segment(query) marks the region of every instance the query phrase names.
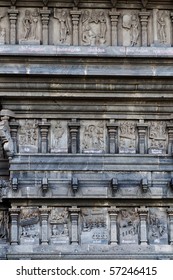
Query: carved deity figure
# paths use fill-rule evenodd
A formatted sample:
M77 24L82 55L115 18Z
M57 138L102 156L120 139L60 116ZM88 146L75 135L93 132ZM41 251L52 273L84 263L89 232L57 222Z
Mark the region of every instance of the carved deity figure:
M32 23L31 12L28 10L26 10L25 13L25 15L22 22L23 22L23 24L25 32L24 39L27 39L25 40L29 39L30 35L31 35Z
M83 144L85 149L104 149L104 128L102 123L99 123L98 126L96 126L92 124L86 127L85 128L84 135L84 139Z
M159 26L159 31L158 31L159 33L160 43L165 44L167 42L166 33L166 22L163 15L162 16L161 15L159 19L158 17L158 21L157 19Z
M19 141L20 145L37 145L38 135L38 126L35 120L25 120L24 124L22 124L19 133Z
M131 46L133 46L137 45L137 43L139 36L139 28L138 30L139 26L139 21L137 17L138 16L134 14L133 16L132 14L131 25Z
M71 34L70 26L69 21L68 14L67 10L64 10L64 9L59 12L56 13L56 8L54 11L54 18L58 20L60 24L59 34L60 36L60 40L61 44L64 44L66 42L67 38L67 36Z
M100 43L105 43L106 41L106 33L107 29L106 18L105 14L102 10L99 14L100 28L100 32L99 36L101 41L103 41Z
M150 143L151 148L165 149L166 147L166 123L161 121L159 122L150 122L150 132L149 136L151 144Z
M84 45L94 45L95 43L96 34L93 31L90 25L90 12L88 10L84 10L84 12L82 14L82 31L83 29L82 36L82 40L84 43Z
M38 9L34 9L34 12L32 14L33 30L33 39L36 40L36 35L38 20L39 16L39 12Z

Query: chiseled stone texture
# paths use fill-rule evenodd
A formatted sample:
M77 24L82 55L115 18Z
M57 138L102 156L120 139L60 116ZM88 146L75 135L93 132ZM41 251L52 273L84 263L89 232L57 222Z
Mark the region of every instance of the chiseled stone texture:
M31 1L31 4L21 0L0 2L0 182L0 259L153 259L173 259L173 114L172 110L173 106L173 38L172 34L173 22L172 1L129 1L93 1L92 5L86 1Z

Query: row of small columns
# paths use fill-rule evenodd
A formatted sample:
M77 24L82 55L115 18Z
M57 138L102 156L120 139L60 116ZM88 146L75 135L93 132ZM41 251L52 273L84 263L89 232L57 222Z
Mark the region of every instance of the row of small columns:
M17 26L17 20L19 12L19 10L17 10L15 6L12 6L8 11L9 18L10 22L10 44L16 44L17 42ZM112 46L117 46L118 42L118 22L120 14L117 10L116 8L112 8L109 14L111 21L111 42ZM81 14L81 11L76 7L75 6L71 12L70 12L72 20L73 31L73 45L78 47L79 43L79 22ZM42 28L43 45L47 45L48 43L48 39L49 35L48 26L50 18L51 11L45 6L40 11L41 18L42 24L43 30ZM148 22L150 14L150 12L147 12L144 8L139 14L141 24L142 38L142 46L146 47L148 44ZM156 24L156 19L153 25L153 29L155 38L157 35L157 28L154 28ZM156 12L154 8L153 13L153 19L157 11ZM173 24L173 13L171 13L171 18ZM157 38L155 39L153 40L157 42Z
M110 121L107 125L108 132L109 138L109 153L112 154L118 153L118 130L119 124L115 122L113 121L115 120L110 120ZM78 152L78 140L77 142L79 132L80 124L76 119L72 119L68 124L70 134L71 142L71 153L74 154ZM145 120L140 120L137 124L138 134L138 150L139 154L145 154L146 152L146 135L148 126L149 125L143 121ZM43 153L47 153L48 151L48 134L50 126L50 123L46 120L48 119L42 119L42 122L39 123L41 138L41 152ZM167 123L168 139L168 154L172 156L173 150L173 122L171 121ZM14 151L16 154L17 150L17 132L19 124L13 119L10 123L11 136L13 140L14 144Z
M80 209L75 206L72 206L69 210L71 221L71 244L75 245L79 244L78 231L78 221L79 217ZM118 245L117 219L119 211L119 209L115 207L110 207L110 209L108 210L110 218L110 244L113 245ZM147 223L148 209L145 207L140 207L138 210L140 221L140 244L142 245L146 245L148 244L147 235ZM11 244L16 246L19 242L18 231L18 219L20 211L20 209L18 208L11 208L10 210L11 222ZM46 207L42 207L41 209L40 207L41 227L41 244L44 245L48 245L48 218L50 209ZM173 246L173 208L169 208L167 211L169 219L169 244Z

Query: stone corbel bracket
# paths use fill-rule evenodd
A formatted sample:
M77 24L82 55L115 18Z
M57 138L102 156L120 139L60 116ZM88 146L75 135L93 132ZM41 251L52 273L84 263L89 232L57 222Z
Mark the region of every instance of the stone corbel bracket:
M149 189L148 181L147 178L143 178L141 181L141 184L142 192L147 193Z
M9 110L1 110L0 114L1 118L0 125L0 137L2 141L4 151L5 151L9 159L11 159L13 157L14 153L14 144L10 133L9 118L11 117L15 118L13 117L15 116L13 112Z
M49 186L48 183L48 179L47 178L43 178L42 181L42 191L44 196L45 194L48 190Z
M79 187L79 183L78 178L72 177L71 183L71 187L74 195L76 195L77 192Z
M112 194L115 195L115 194L118 190L119 187L117 178L112 178L111 180L111 184Z

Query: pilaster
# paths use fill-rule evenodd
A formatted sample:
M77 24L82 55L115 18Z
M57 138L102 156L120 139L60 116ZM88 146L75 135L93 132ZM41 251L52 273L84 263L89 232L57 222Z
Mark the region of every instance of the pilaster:
M12 119L9 124L10 125L10 129L11 135L13 141L14 147L14 153L17 153L18 152L17 147L17 134L19 125L18 122L15 121L15 119Z
M76 119L72 119L72 121L68 124L70 133L71 143L71 152L72 154L76 154L78 151L78 135L80 126L80 122L79 124Z
M50 125L50 123L46 121L48 120L46 119L42 119L42 122L40 123L39 124L41 136L41 152L43 153L47 153L48 151L48 133Z
M150 14L150 13L146 11L143 11L139 13L140 19L142 30L142 45L143 47L147 47L148 45L148 21Z
M146 150L146 133L148 125L149 124L144 123L143 119L142 121L141 119L137 125L138 131L138 140L139 138L138 142L139 140L138 144L138 148L139 154L145 154Z
M15 44L17 43L17 26L16 28L17 19L19 12L15 7L16 6L12 6L8 11L9 18L10 24L10 44L14 45Z
M142 245L146 245L147 243L147 223L148 209L144 207L142 207L138 209L139 216L140 220L140 244Z
M112 8L112 9L109 13L109 14L111 21L111 40L112 46L117 46L118 44L118 21L120 14L121 13L117 12L116 8Z
M48 245L48 220L50 209L46 207L41 207L43 208L40 208L41 225L41 244L44 245Z
M78 220L79 216L80 208L75 207L77 206L72 206L72 208L69 208L70 215L71 221L71 244L75 245L79 243L78 232Z
M173 208L169 208L167 211L169 219L169 244L172 245L173 245Z
M9 209L11 220L10 237L11 237L10 240L11 245L17 245L19 241L18 223L18 219L20 211L20 209L16 207L11 207L13 208Z
M113 245L118 244L118 239L117 224L117 219L119 211L119 209L115 207L110 207L110 209L108 210L110 218L110 244Z
M73 33L73 44L74 46L78 46L79 44L79 21L81 13L82 12L78 10L77 7L74 7L72 11L70 11L71 17L72 17Z
M117 134L118 126L120 126L116 123L112 121L109 121L111 122L107 124L108 133L109 137L109 152L110 154L114 154L118 152L117 149Z
M40 10L42 25L42 35L43 45L47 45L49 44L48 40L49 42L49 28L48 28L50 17L51 12L47 7L43 7L43 8L44 9Z

